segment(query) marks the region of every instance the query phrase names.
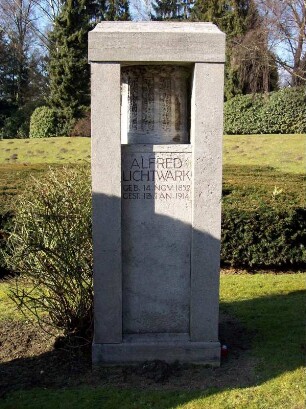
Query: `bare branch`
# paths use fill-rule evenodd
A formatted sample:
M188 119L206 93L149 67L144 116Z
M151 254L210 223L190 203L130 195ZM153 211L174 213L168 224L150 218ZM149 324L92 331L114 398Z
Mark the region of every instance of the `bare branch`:
M306 11L305 0L257 0L259 10L266 23L267 29L269 30L270 46L272 51L278 55L278 64L291 74L293 85L299 85L301 81L306 79L305 65L306 43Z

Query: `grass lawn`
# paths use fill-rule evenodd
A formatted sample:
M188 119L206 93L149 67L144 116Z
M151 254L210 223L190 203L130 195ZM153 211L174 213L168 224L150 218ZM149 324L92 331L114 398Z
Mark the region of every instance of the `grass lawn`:
M84 138L78 137L74 138L62 137L54 137L55 138L19 139L8 139L0 140L0 164L24 164L29 165L45 163L46 164L52 164L56 163L60 164L69 163L74 163L82 161L90 161L90 138Z
M305 162L306 134L298 135L240 135L236 136L228 135L224 136L224 165L237 165L270 166L282 172L300 173L304 173ZM73 138L57 137L56 138L0 140L0 165L5 164L24 164L31 165L41 163L53 164L72 163L90 160L90 138L83 138L77 137Z
M239 136L228 135L224 136L223 155L223 161L224 165L241 165L264 166L269 166L281 172L300 173L305 173L306 155L306 134L295 135L255 135Z
M171 377L163 384L157 384L150 380L139 377L132 382L114 376L114 370L110 370L108 378L81 373L71 382L61 387L55 384L51 387L43 382L45 371L52 371L51 367L45 367L43 363L35 370L42 371L38 383L44 386L8 392L0 402L0 409L72 408L137 409L211 409L219 408L274 409L301 409L305 407L305 378L303 370L303 353L305 349L303 314L305 310L305 274L230 275L224 273L221 277L221 312L239 320L239 328L230 321L231 332L227 330L228 338L223 340L229 345L229 356L219 369L184 367L179 377ZM4 376L7 372L12 379L12 368L17 365L22 369L22 361L27 359L22 357L12 362L0 364L0 370ZM233 344L241 338L247 338L248 342L239 351ZM9 306L6 312L2 310L1 322L12 318ZM29 369L25 376L32 376L34 365L34 357L27 363ZM2 298L10 283L0 283ZM4 296L4 301L8 307L11 302ZM61 377L59 369L56 376Z
M16 304L12 301L8 295L10 292L10 288L13 286L12 281L8 280L2 280L4 281L0 281L0 321L6 320L4 321L15 319L23 319L24 317L16 308Z

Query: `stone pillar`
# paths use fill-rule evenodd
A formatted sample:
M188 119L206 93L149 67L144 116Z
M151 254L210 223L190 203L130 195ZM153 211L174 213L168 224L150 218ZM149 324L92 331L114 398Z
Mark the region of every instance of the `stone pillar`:
M221 213L223 72L225 55L225 36L211 23L134 22L102 22L89 35L89 59L92 65L92 149L95 336L93 346L93 363L98 364L134 363L156 359L215 365L220 364L220 345L218 339L218 305Z
M92 93L92 134L91 138L92 146L92 179L93 201L93 239L94 261L94 329L94 342L98 344L107 343L120 343L122 339L122 271L121 248L121 155L120 132L120 63L91 63Z
M223 98L224 68L223 64L196 63L194 69L191 114L192 112L191 142L193 149L193 201L191 259L191 292L190 335L192 341L218 341L219 290L220 247L221 233L221 206L222 184L222 147L223 125Z

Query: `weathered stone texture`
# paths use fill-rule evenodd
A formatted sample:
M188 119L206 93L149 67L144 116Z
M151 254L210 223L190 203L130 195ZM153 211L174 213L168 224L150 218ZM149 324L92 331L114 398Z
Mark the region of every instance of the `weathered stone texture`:
M189 143L188 103L189 99L188 90L189 83L191 79L191 71L190 67L167 65L152 65L141 65L139 66L128 66L122 67L121 74L121 88L122 92L121 115L121 140L123 144L127 143L132 144L140 143L159 144Z
M196 23L172 22L102 22L96 26L94 30L89 33L89 49L88 51L89 61L137 62L148 62L152 63L157 62L168 62L172 63L187 62L225 62L225 36L214 24L200 22Z
M93 362L109 364L133 363L154 359L216 365L220 364L220 345L218 341L218 307L221 211L223 71L225 36L211 23L133 23L103 22L89 34L89 59L92 65L92 147L95 332L93 348Z

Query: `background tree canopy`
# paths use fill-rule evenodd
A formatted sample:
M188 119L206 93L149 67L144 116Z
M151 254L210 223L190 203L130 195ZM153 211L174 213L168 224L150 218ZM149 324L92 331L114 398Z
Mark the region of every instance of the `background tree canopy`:
M306 78L306 13L304 0L129 0L67 0L0 0L0 137L28 137L30 118L35 108L45 105L55 113L58 124L57 135L68 135L72 129L80 128L78 123L88 117L90 101L90 86L89 68L87 61L87 34L98 22L108 20L150 19L157 20L194 21L211 21L227 34L226 74L225 79L225 100L229 100L237 95L264 93L277 90L279 86L304 86Z

